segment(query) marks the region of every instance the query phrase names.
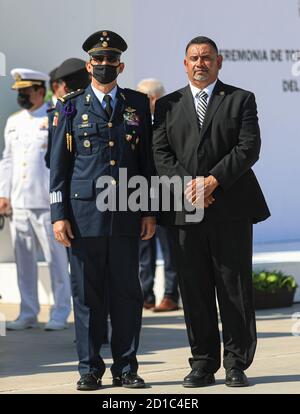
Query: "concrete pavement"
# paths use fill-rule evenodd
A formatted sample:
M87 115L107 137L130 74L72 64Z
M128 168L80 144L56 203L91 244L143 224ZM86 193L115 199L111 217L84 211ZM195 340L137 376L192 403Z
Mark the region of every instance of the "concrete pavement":
M222 367L216 374L216 384L205 388L186 389L181 386L182 379L189 372L188 359L190 355L182 311L171 312L162 314L155 314L150 311L144 311L143 325L139 355L140 368L139 373L146 381L148 385L147 389L134 391L112 387L110 373L108 368L103 378L103 389L92 393L105 394L200 394L257 394L266 393L279 394L300 393L300 304L296 304L291 308L257 311L258 345L255 361L247 371L251 387L230 389L224 385L224 371ZM75 384L78 378L76 353L74 341L74 326L72 316L67 330L56 332L47 332L43 330L43 323L47 321L49 310L48 306L42 306L40 317L40 328L17 332L7 332L6 336L0 336L0 393L11 394L83 394L75 390ZM18 305L0 304L0 315L8 321L15 319L18 313ZM107 345L102 352L108 367L111 363L110 349Z

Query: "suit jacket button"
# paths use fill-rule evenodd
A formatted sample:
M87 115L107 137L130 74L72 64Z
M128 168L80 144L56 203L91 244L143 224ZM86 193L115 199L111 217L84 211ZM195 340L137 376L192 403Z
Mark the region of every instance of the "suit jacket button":
M111 160L110 163L111 166L115 166L116 162L115 160Z
M110 122L106 125L110 128L112 128L113 124Z

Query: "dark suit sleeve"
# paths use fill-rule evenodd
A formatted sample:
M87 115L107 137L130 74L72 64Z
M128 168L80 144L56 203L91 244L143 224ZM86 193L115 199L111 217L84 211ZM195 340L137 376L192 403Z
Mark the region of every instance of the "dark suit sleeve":
M159 176L166 176L170 178L176 176L180 176L183 180L185 176L191 176L179 162L177 159L176 155L172 149L168 138L166 120L166 103L158 99L155 106L154 124L153 147L155 166Z
M69 215L68 207L69 203L69 177L72 158L72 154L67 150L66 139L66 117L62 110L62 104L58 102L56 109L59 113L58 124L55 130L52 141L52 145L50 157L50 196L51 218L52 223L59 220L68 219Z
M257 108L254 94L250 92L243 104L242 110L240 131L237 144L236 146L208 172L216 178L223 189L226 190L230 188L239 178L253 166L258 159L261 145L260 133L257 114Z
M141 140L139 147L139 168L141 172L142 176L146 177L148 184L148 201L149 211L142 211L141 216L156 216L156 213L150 211L151 201L150 193L151 189L151 177L155 175L155 169L153 157L152 146L152 121L149 102L149 99L145 97L143 100L143 120L142 127L143 127Z

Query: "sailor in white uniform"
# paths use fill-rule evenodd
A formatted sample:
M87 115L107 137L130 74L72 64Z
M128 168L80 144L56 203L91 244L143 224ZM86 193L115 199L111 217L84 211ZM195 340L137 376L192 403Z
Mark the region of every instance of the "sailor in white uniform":
M24 329L36 326L39 307L37 283L38 272L37 267L37 251L40 245L49 267L54 301L49 320L45 327L46 330L57 330L64 329L71 309L70 296L70 284L66 249L55 241L50 218L49 187L49 171L45 165L44 157L47 149L48 135L48 122L47 111L48 105L43 102L46 90L45 83L49 78L47 74L27 69L15 69L10 72L16 81L11 88L18 91L18 102L22 110L8 118L5 129L5 147L0 165L0 215L12 210L11 230L18 275L18 282L21 298L20 314L17 320L7 324L7 329L14 330Z

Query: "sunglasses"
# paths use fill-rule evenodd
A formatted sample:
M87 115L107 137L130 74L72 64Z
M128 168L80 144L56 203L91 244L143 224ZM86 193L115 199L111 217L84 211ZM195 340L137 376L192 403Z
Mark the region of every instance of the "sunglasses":
M115 63L119 62L119 58L117 56L107 55L98 55L100 56L95 56L91 57L91 61L94 61L98 63L96 64L101 64L105 61L109 63L115 64Z

